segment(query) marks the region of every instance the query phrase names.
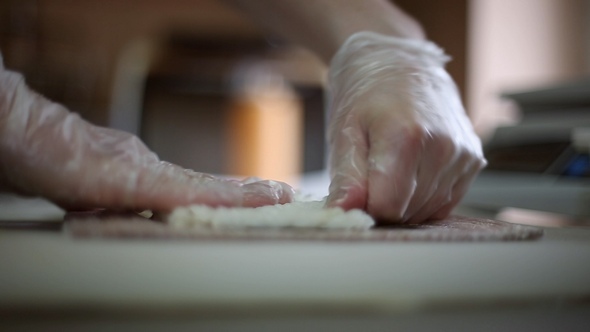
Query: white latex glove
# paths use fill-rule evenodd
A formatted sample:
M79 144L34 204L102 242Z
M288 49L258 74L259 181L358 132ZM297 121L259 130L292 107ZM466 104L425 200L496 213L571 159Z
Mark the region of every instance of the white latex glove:
M463 108L456 86L444 68L448 58L441 49L431 42L390 37L370 32L361 32L351 36L332 59L329 74L329 87L330 97L328 135L330 151L330 168L332 180L327 205L363 209L382 222L421 222L431 218L445 218L466 192L472 180L485 165L481 145Z
M128 133L95 126L81 119L77 114L67 111L63 106L51 102L28 88L20 74L4 70L0 60L0 190L44 197L67 209L75 208L148 209L167 211L179 206L199 203L214 206L247 206L251 207L292 201L293 191L287 184L271 181L241 182L221 179L205 174L194 172L169 163L163 162L136 137Z

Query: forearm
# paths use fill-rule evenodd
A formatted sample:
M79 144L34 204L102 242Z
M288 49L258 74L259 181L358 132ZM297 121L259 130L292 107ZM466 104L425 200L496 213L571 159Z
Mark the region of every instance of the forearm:
M350 35L360 31L371 31L392 36L406 38L424 38L424 33L420 25L411 17L387 0L321 0L305 1L283 0L226 0L240 8L261 24L288 39L310 49L328 63L339 48Z

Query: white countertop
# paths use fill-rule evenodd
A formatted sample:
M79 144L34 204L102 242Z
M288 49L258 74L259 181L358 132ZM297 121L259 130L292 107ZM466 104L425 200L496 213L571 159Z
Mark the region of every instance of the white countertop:
M463 243L328 243L306 242L213 242L146 240L74 239L58 231L0 230L0 309L76 310L80 308L97 311L189 309L193 312L212 310L239 312L279 312L308 310L312 308L329 312L404 313L435 309L528 304L556 305L566 303L581 303L587 309L590 292L590 228L547 229L542 240L527 242Z
M0 265L3 271L0 277L0 305L138 305L171 305L278 304L365 305L376 307L408 309L423 305L471 301L522 300L575 298L590 294L590 229L574 230L549 230L543 240L531 242L487 243L363 243L265 242L251 243L229 242L173 242L153 240L76 240L58 232L0 231Z

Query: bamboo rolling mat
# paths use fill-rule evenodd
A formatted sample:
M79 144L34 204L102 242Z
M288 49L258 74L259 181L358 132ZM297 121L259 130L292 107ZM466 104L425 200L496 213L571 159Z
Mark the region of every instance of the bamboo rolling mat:
M325 241L348 242L476 242L499 241L521 241L534 240L543 236L542 228L514 224L496 220L455 216L442 220L431 221L423 224L380 227L367 230L362 230L295 228L242 228L220 229L205 228L186 230L175 229L162 222L136 217L109 215L99 218L90 215L71 214L67 219L65 226L65 231L75 238L139 239L214 241Z

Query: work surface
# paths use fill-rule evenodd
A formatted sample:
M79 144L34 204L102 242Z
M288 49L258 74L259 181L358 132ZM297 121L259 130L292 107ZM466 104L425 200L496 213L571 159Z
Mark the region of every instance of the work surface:
M560 319L578 327L587 322L590 293L590 229L584 228L546 229L544 237L536 241L519 242L449 243L327 242L307 241L167 241L159 240L75 239L59 231L0 230L0 312L3 316L33 318L57 315L62 318L84 315L92 317L151 317L155 316L225 317L326 316L348 319L361 316L368 317L440 312L488 314L507 308L525 312L516 317L526 317L533 310L530 318L543 325L549 313L559 309Z

